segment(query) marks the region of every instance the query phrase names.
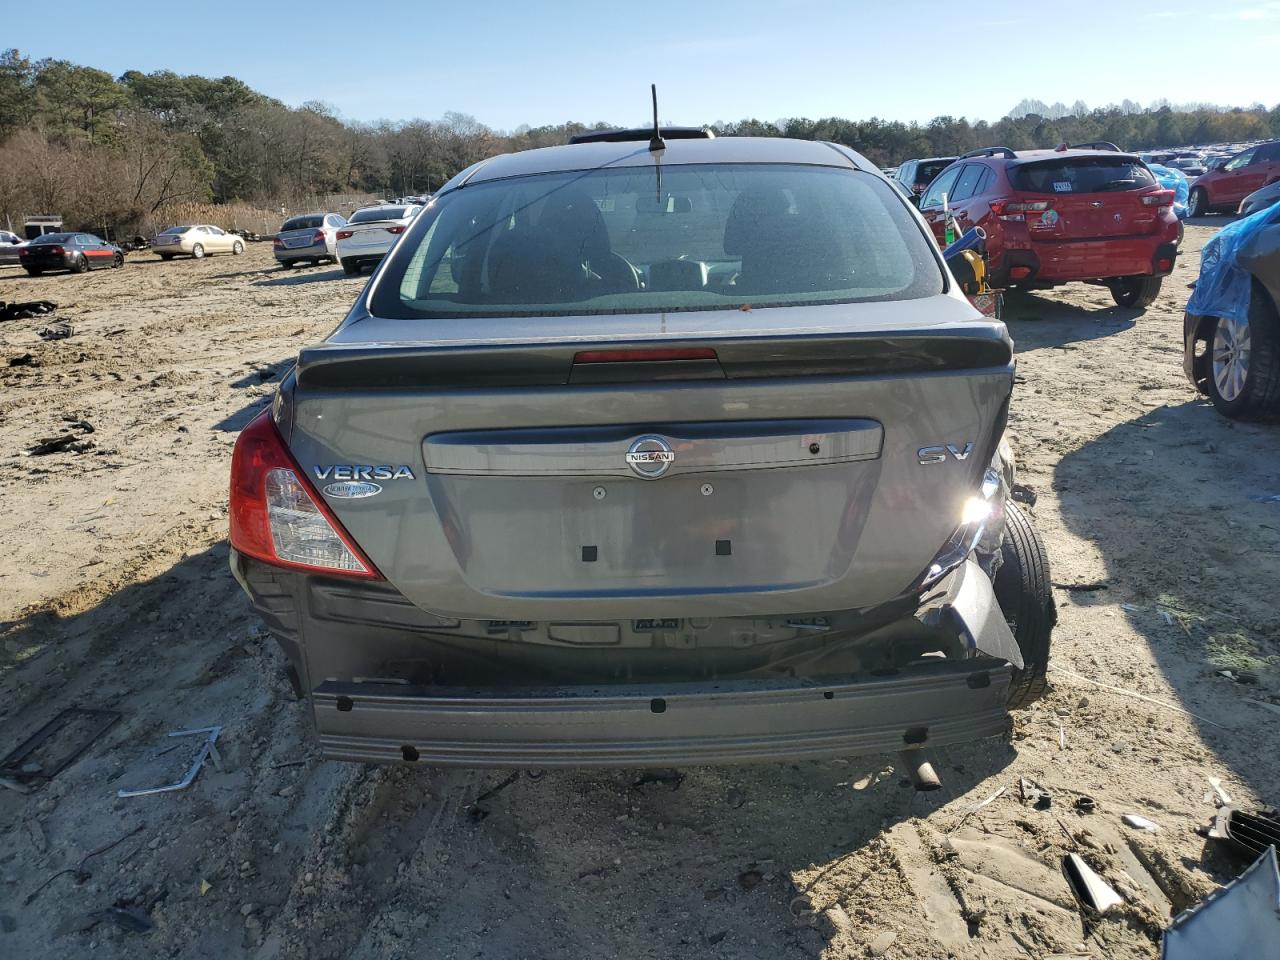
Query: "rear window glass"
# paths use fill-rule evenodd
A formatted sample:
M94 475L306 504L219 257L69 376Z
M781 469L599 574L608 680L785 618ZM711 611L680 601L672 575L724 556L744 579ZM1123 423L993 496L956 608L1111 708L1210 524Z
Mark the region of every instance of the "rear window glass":
M161 235L176 235L184 233L193 228L190 226L175 226L162 231Z
M923 161L919 164L914 177L914 182L926 184L931 181L940 173L954 162L956 158L945 158L936 160Z
M409 208L402 206L386 207L371 208L359 210L352 214L349 223L357 223L401 219Z
M1009 178L1015 190L1039 193L1089 193L1121 191L1145 188L1155 185L1154 177L1142 162L1133 158L1100 156L1057 159L1020 164L1009 169Z
M439 196L396 250L374 294L373 313L385 316L438 317L672 312L925 297L942 292L943 278L930 244L891 187L866 173L821 167L734 164L676 166L663 170L659 181L652 166L550 174L475 184Z
M284 222L281 228L281 232L306 229L318 229L322 227L323 223L323 216L301 216L292 218Z
M74 234L64 233L59 233L55 234L46 234L30 241L31 245L40 244L52 244L69 243L74 239Z

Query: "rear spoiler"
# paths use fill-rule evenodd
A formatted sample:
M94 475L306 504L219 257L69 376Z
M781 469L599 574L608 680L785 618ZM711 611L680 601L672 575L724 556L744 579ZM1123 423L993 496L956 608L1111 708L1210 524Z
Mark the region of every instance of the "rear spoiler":
M596 343L512 343L444 345L405 344L326 344L302 349L296 373L301 388L319 390L353 390L498 387L757 378L907 375L1008 367L1013 358L1012 345L1001 324L979 323L918 333L809 335L731 339L607 341Z

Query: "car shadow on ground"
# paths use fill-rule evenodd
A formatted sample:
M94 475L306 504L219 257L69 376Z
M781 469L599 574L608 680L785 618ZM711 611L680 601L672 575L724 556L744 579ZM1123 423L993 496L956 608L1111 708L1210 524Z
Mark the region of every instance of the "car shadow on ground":
M302 272L292 269L279 272L286 274L256 281L253 286L275 287L280 286L293 286L310 283L344 279L350 279L341 268L336 269L327 269L322 272L314 272L310 271Z
M1115 305L1087 307L1051 299L1052 292L1040 293L1018 293L1006 296L1003 318L1008 327L1018 353L1041 348L1103 338L1131 329L1142 317L1144 311L1134 308L1123 308ZM1104 288L1098 287L1100 295L1110 297Z
M1280 577L1280 502L1264 502L1267 496L1280 495L1280 426L1234 423L1223 418L1204 400L1160 407L1113 429L1065 456L1053 471L1062 519L1073 534L1096 545L1106 564L1109 590L1071 595L1072 604L1119 604L1132 629L1142 638L1185 709L1203 719L1193 720L1202 738L1234 775L1271 803L1280 802L1280 731L1274 713L1247 701L1280 699L1280 620L1274 600ZM1256 681L1244 685L1218 675L1223 668L1247 673Z
M10 876L0 903L21 919L8 938L14 956L43 956L56 938L64 955L86 949L92 934L69 932L65 921L111 904L142 906L156 924L148 949L174 957L238 956L245 933L241 904L253 903L268 936L302 937L301 954L331 956L395 955L368 948L391 925L405 942L500 940L512 948L494 955L583 955L632 956L636 935L652 938L662 956L697 955L729 938L717 955L818 957L834 934L814 912L876 891L909 889L883 839L886 832L914 817L927 817L1010 764L1015 751L1000 739L931 754L944 785L934 793L918 793L893 757L649 771L554 771L509 779L507 772L316 763L307 703L294 701L282 673L284 662L227 570L228 546L219 542L69 615L52 606L0 625L0 692L5 704L0 753L22 740L69 705L117 710L122 718L48 785L27 796L0 789L0 819L15 824L37 808L48 851L33 855L23 829L0 834L0 859ZM189 762L162 753L166 731L221 724L222 769L206 768L187 792L121 801L115 788L164 782ZM16 905L48 875L121 837L127 839L91 862L92 884L61 880L31 905Z

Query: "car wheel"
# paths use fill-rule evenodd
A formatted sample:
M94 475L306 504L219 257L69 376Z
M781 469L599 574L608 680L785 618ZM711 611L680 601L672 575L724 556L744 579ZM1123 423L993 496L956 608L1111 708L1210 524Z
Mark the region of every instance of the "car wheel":
M43 270L38 268L24 268L29 276L34 277L42 275Z
M124 260L124 255L119 253L114 255L112 265L113 269L117 269L123 266Z
M1206 191L1202 187L1198 187L1191 190L1189 196L1189 216L1196 217L1202 216L1208 213L1208 200Z
M1006 526L1001 552L1001 565L997 571L993 586L997 601L1013 633L1024 662L1023 668L1014 670L1009 693L1009 708L1022 707L1042 697L1046 690L1052 631L1057 619L1051 585L1048 559L1042 540L1027 517L1012 500L1005 504Z
M1134 307L1145 309L1157 300L1162 284L1162 277L1126 277L1111 281L1109 285L1113 298L1118 306L1129 308Z
M1180 247L1184 238L1184 222L1179 218L1177 225L1177 233L1175 243L1176 246Z
M174 255L172 254L160 254L160 259L167 262L172 260Z
M192 257L195 259L200 259L205 257L205 250L201 244L195 244L192 249Z
M1255 286L1246 320L1242 322L1231 318L1213 318L1208 329L1209 374L1205 384L1209 397L1219 412L1232 419L1280 419L1280 317L1266 295Z
M83 255L79 255L72 263L70 268L72 273L80 274L86 272L89 268L87 260Z
M291 269L296 266L297 261L292 259L280 261L281 269Z
M233 255L241 255L244 251L244 246L242 242L237 240L233 243L232 251Z
M346 275L355 275L360 273L360 267L358 262L353 259L343 259L341 263L343 270Z

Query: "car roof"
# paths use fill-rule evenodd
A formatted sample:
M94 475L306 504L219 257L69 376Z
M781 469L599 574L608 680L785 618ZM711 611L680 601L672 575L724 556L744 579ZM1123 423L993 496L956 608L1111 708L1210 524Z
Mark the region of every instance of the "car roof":
M661 158L662 166L727 163L796 164L879 171L853 151L824 142L765 137L724 137L713 139L670 139ZM482 162L458 185L531 175L608 167L645 167L655 163L646 141L623 142L600 142L553 146L497 156Z
M1139 160L1136 154L1106 150L1082 149L1069 148L1065 150L1051 149L1043 149L1014 151L1016 159L1020 161L1024 160L1031 161L1036 160L1059 159L1082 157L1096 157L1119 158L1131 160Z

